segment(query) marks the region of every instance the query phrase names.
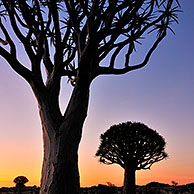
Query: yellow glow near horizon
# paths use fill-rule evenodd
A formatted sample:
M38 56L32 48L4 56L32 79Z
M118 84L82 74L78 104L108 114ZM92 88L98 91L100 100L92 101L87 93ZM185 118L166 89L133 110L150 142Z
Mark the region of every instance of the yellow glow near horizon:
M190 163L186 168L181 170L177 167L173 168L174 161L163 161L156 164L149 170L144 170L136 171L136 185L144 185L150 182L154 181L169 184L174 180L180 185L189 183L194 182L194 172ZM88 187L100 184L104 184L106 185L108 181L117 186L122 186L124 173L123 169L117 165L113 165L109 166L98 163L96 158L93 158L89 160L84 159L80 161L80 179L81 187ZM27 164L26 165L16 160L8 162L7 166L0 161L0 165L4 165L5 169L0 168L0 187L14 187L16 183L13 183L14 178L21 175L27 177L30 181L25 185L30 186L34 185L39 186L40 184L41 165L37 166L32 163L26 161L30 158L25 158L27 159L23 162Z
M32 145L31 146L27 145L22 145L22 142L21 144L16 146L14 142L10 143L9 141L9 144L4 143L4 144L6 148L7 149L1 150L0 171L0 187L11 187L15 186L15 183L13 183L14 178L18 176L25 176L27 177L29 181L26 185L39 185L40 183L40 178L41 172L40 174L42 156L40 148L37 147Z

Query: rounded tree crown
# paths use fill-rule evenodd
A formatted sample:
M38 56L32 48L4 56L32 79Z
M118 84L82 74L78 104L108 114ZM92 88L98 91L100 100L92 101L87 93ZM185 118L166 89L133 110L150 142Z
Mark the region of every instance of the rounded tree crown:
M25 176L19 176L17 177L12 181L17 184L15 185L19 187L25 186L23 185L29 181Z
M152 165L154 163L164 159L169 155L164 151L166 143L163 137L154 130L142 123L136 122L132 122L128 121L130 122L120 123L121 124L111 126L107 131L100 136L101 143L95 156L100 156L100 162L107 164L118 164L125 169L125 166L129 164L133 166L136 170L145 169L149 169Z

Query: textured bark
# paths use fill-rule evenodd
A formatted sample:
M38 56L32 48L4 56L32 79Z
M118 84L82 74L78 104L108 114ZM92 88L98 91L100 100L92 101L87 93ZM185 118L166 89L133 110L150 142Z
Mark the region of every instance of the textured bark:
M125 166L124 177L124 183L123 190L123 194L135 194L136 192L135 177L135 168L129 166Z
M84 121L87 115L89 92L89 82L85 83L79 80L78 83L75 87L73 93L66 111L65 115L60 117L60 115L56 116L56 113L51 115L52 111L44 103L40 107L40 114L42 122L43 129L44 151L44 156L42 170L42 177L41 181L40 194L78 194L80 191L80 186L78 164L78 152L79 144L81 139L82 129ZM56 103L51 101L51 104Z

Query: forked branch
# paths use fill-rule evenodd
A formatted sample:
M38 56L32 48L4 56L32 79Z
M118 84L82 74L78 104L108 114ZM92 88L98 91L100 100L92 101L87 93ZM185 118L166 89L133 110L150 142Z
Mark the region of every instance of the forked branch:
M131 71L139 69L145 66L148 62L152 54L159 44L164 38L166 36L166 32L163 32L157 39L147 53L144 59L141 63L133 65L129 65L129 57L132 52L132 46L129 45L129 48L125 58L124 67L120 69L117 69L112 66L106 67L99 67L98 75L105 74L112 74L119 75L124 74ZM114 58L113 60L115 60Z

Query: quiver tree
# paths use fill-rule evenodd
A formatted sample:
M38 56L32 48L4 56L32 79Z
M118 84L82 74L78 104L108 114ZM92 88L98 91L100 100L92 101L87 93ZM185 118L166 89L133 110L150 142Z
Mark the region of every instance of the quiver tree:
M150 169L153 164L167 158L167 154L165 151L165 142L164 138L155 131L150 128L143 123L131 122L127 122L116 125L111 126L105 133L101 134L100 139L101 143L96 154L96 156L100 157L99 161L107 165L116 164L120 165L124 170L124 181L123 194L135 194L135 171L143 169Z
M180 6L177 0L70 0L0 0L0 27L1 31L0 36L0 55L5 59L15 72L25 79L32 89L37 100L43 132L44 150L44 154L40 192L42 194L58 194L62 193L69 194L74 194L79 193L78 150L81 137L83 124L87 114L89 97L89 90L92 80L98 76L104 74L123 74L144 67L148 62L152 54L159 44L167 34L167 29L171 29L170 24L177 21L177 5ZM131 59L133 54L136 49L135 44L141 44L140 39L149 33L153 38L153 43L150 47L142 60L139 64L132 64ZM59 106L59 97L62 78L66 78L68 82L72 85L73 91L66 109L63 113ZM23 64L18 57L20 55L25 55L29 58L29 63ZM118 63L117 57L121 52L123 56L123 64ZM22 44L23 50L17 50L18 44Z
M29 180L24 176L20 176L16 177L13 181L15 184L16 182L16 187L21 188L25 187L25 182L26 184Z

